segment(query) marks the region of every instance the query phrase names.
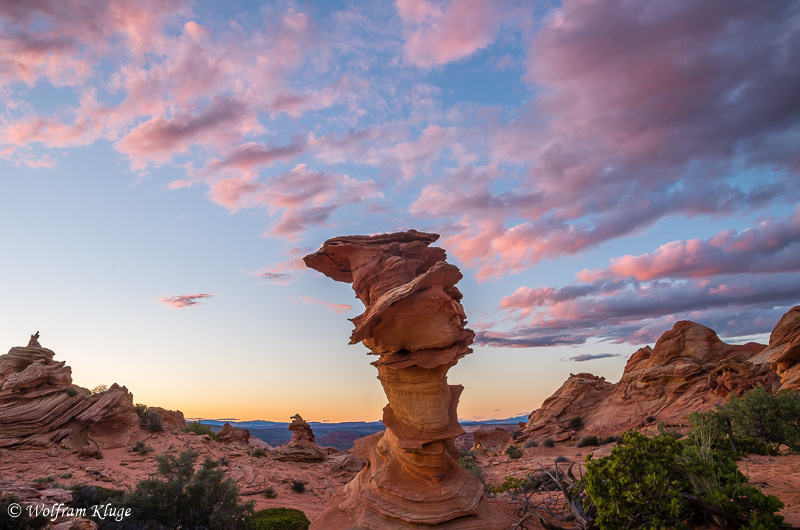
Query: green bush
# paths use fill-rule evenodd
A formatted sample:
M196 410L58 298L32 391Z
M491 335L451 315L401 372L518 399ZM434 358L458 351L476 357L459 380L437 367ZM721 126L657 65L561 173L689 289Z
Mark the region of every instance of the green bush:
M483 485L485 491L488 491L488 487L485 478L483 470L477 464L474 453L471 451L462 451L462 456L459 458L458 463L463 469L477 478Z
M209 435L212 439L216 439L216 434L212 430L211 426L206 424L200 423L198 420L193 422L189 422L183 430L188 433L189 432L194 433L198 435Z
M577 443L577 447L596 446L602 445L596 435L586 435L581 438Z
M514 445L510 445L510 446L506 448L504 452L512 459L518 459L522 457L524 453L521 449Z
M578 431L582 429L583 427L583 418L578 416L579 417L574 417L569 420L568 424L570 429L574 431Z
M544 440L543 445L546 447L550 448L554 447L555 444L552 438L548 438Z
M264 489L263 495L267 498L272 499L277 497L277 493L274 488L273 486L269 486L265 491Z
M600 445L604 445L612 443L620 443L623 441L622 440L621 436L616 436L612 435L602 439Z
M151 451L151 448L146 445L144 441L139 440L135 442L134 446L131 448L131 452L138 453L141 455L144 455Z
M246 528L245 521L254 508L254 502L241 502L238 486L233 480L226 478L218 463L208 458L195 470L195 462L199 453L193 451L183 451L179 456L163 455L154 457L158 463L157 477L139 482L133 491L125 495L120 504L132 508L132 516L124 521L131 528L182 528L186 529L207 528L214 530L229 530Z
M159 413L152 410L148 410L143 413L142 418L142 422L144 425L144 427L152 432L160 432L164 430L164 426L162 417Z
M258 511L248 517L246 529L250 530L307 530L310 526L310 522L302 511L296 509L282 508L271 508Z
M777 512L783 505L776 497L764 495L761 491L749 484L730 455L717 451L709 444L698 438L680 441L670 436L647 437L635 431L623 433L623 445L615 447L609 456L598 459L586 458L585 489L597 508L596 524L601 528L625 529L642 528L684 527L691 517L714 513L726 523L736 526L746 524L751 528L777 528L783 519Z
M78 395L79 393L78 389L73 386L68 386L65 391L68 397L74 397Z
M91 391L92 394L100 394L105 392L108 390L108 386L104 384L100 384L93 388Z
M5 530L35 530L49 528L49 523L48 518L42 515L29 515L27 509L22 508L20 514L14 517L9 513L9 509L13 511L12 504L19 505L20 499L12 495L4 499L0 499L0 529Z
M139 417L141 419L144 414L147 410L148 409L147 405L139 403L136 403L133 408Z
M253 456L258 458L265 457L267 456L267 452L261 449L256 449L250 453L252 457Z

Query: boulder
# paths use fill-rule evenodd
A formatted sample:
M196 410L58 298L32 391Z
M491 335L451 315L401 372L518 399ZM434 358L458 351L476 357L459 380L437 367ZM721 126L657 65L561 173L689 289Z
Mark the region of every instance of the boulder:
M226 422L216 436L218 441L225 443L239 442L247 444L250 439L250 431L246 429L234 427L227 422Z

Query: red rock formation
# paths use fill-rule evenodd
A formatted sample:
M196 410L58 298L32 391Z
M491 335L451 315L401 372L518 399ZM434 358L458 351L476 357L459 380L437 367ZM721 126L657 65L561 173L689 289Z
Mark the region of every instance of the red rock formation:
M484 451L492 453L498 453L502 451L511 439L511 433L505 429L498 427L482 426L473 433L473 442L472 450L480 451Z
M181 411L165 409L161 407L154 406L152 407L148 407L148 411L152 411L161 416L164 426L176 429L181 429L181 430L187 426L185 418Z
M771 333L768 347L759 355L759 359L763 359L770 364L772 369L781 377L782 389L800 390L800 306L795 306L780 319Z
M456 410L462 387L447 384L447 371L468 353L475 333L464 327L466 320L459 291L455 286L462 276L458 268L445 262L446 256L444 249L428 246L440 236L412 231L372 236L355 236L330 239L315 253L304 258L306 265L337 281L352 283L356 295L365 305L367 311L352 320L355 326L350 343L363 342L378 359L374 363L389 403L384 409L383 422L387 431L357 441L352 452L367 461L366 467L334 497L334 503L311 526L318 529L356 528L411 528L435 525L439 528L505 528L506 520L487 503L481 483L457 464L459 453L452 440L464 432L458 423Z
M6 354L0 357L0 448L26 444L44 445L62 441L76 450L87 445L91 447L123 447L131 433L138 428L138 419L132 408L132 396L126 389L115 384L104 392L92 395L88 390L72 385L71 370L64 362L54 362L54 352L39 345L37 332L26 347L14 347ZM118 440L106 438L111 430Z
M247 444L250 438L250 431L246 429L234 427L227 422L226 422L216 436L217 440L224 443L239 442Z
M583 423L583 434L614 435L628 429L646 426L648 417L671 424L685 424L689 412L707 410L725 402L731 393L740 393L756 386L777 387L778 378L767 365L751 362L766 346L760 344L730 345L721 341L713 330L691 321L680 321L659 339L654 348L646 347L635 352L628 361L620 380L615 386L589 374L572 375L566 383L537 410L532 413L521 440L546 436L558 439L566 439L577 436L568 423L571 418L580 417Z
M327 457L327 453L315 443L315 436L309 424L298 414L292 417L292 421L288 428L293 432L292 439L286 444L279 446L274 449L273 455L276 459L286 461L314 462L323 460Z

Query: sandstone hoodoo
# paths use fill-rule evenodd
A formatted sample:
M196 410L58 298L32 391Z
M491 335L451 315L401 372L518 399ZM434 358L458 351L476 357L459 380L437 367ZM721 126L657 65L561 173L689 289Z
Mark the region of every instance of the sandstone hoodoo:
M327 456L326 452L316 444L314 435L311 426L298 414L292 417L292 421L288 428L293 433L290 441L286 444L276 447L273 454L277 460L307 462L316 462L324 460Z
M771 333L768 347L759 354L758 358L770 364L771 368L781 377L782 388L790 390L800 390L800 306L795 306L780 319Z
M248 444L250 439L250 430L241 428L234 427L227 422L225 423L216 436L217 440L224 443L228 443L239 442Z
M115 384L103 392L94 394L85 389L72 384L71 369L64 361L56 362L54 352L39 345L37 332L26 347L13 347L7 354L0 356L0 447L23 445L46 445L56 442L75 450L92 450L125 446L132 434L139 430L139 418L133 409L132 396L126 389Z
M464 432L458 422L456 409L463 386L447 384L447 371L469 352L475 332L465 328L466 318L456 284L462 276L458 268L447 262L444 249L429 246L440 236L411 230L406 232L369 236L352 236L329 239L316 253L304 257L306 265L337 281L352 283L356 295L366 307L365 312L351 320L355 326L350 343L362 342L378 359L374 363L389 403L382 414L387 431L367 437L352 451L367 461L365 468L334 496L332 504L313 524L312 529L437 527L442 528L506 528L505 518L491 507L477 478L465 472L457 463L459 455L453 439Z

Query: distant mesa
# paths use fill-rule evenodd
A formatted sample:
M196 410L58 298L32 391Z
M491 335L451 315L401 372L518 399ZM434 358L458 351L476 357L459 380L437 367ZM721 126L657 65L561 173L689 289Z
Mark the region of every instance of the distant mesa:
M466 316L460 302L462 295L455 285L463 277L457 267L447 263L444 249L429 246L438 239L438 235L410 230L406 232L368 236L337 237L326 241L318 251L303 258L306 265L337 281L350 283L367 310L351 320L355 326L349 343L362 342L378 359L373 362L389 402L382 415L386 431L357 440L351 452L368 462L363 470L335 495L327 510L311 524L313 529L368 528L406 528L501 529L508 526L506 519L489 504L479 480L466 472L456 463L460 455L453 440L464 432L457 419L457 405L463 386L447 384L447 371L471 351L474 332L466 328Z
M800 388L800 306L795 306L781 318L772 333L769 346L753 343L734 345L723 343L711 328L689 321L680 321L660 337L653 349L647 346L638 350L629 358L619 382L615 384L588 373L571 374L561 387L530 415L517 442L550 437L557 441L573 440L585 434L616 435L633 428L644 428L659 421L673 426L686 425L689 412L709 410L724 403L731 394L738 395L758 385L772 390Z
M292 421L288 428L293 433L290 441L286 444L279 446L274 449L273 455L276 459L284 461L313 462L318 462L326 459L327 453L320 447L316 443L312 428L299 414L292 416Z

